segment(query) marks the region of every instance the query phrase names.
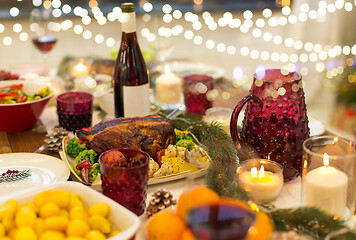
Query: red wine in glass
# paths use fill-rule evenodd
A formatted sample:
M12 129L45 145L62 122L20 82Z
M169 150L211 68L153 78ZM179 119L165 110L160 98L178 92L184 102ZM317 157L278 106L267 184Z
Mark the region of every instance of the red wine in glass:
M57 41L57 37L53 36L46 35L44 36L38 36L33 38L32 40L34 44L37 48L38 49L45 55L46 55L52 50L55 45Z
M200 206L191 210L188 214L187 221L189 227L193 233L195 237L199 240L210 240L214 239L225 240L241 240L245 239L251 226L255 223L255 215L251 212L242 207L230 204L226 204L218 204L206 205Z

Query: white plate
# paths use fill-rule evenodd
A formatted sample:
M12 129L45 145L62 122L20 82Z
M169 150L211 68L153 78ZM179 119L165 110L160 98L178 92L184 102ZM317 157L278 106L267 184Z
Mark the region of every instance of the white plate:
M130 239L137 231L140 225L140 221L138 217L127 209L102 194L87 187L82 184L68 181L69 182L58 183L42 186L32 189L32 191L23 193L17 193L11 196L4 199L0 199L0 204L5 201L9 199L16 199L19 204L33 203L35 195L45 190L54 189L62 190L73 193L78 194L86 209L93 205L97 203L104 203L108 205L110 209L110 215L108 219L112 225L113 229L118 229L122 231L115 236L108 239L113 240L125 240Z
M23 180L17 181L8 182L0 183L0 199L8 195L16 192L23 191L31 189L31 188L58 182L64 182L69 178L70 172L65 163L61 160L57 158L48 155L32 153L13 153L9 154L0 154L0 174L5 173L8 169L15 170L19 170L19 171L27 169L31 170L31 176Z
M225 73L223 69L219 67L206 64L205 63L190 61L177 60L177 61L166 62L156 66L154 70L160 72L165 72L167 68L168 70L178 75L183 77L184 76L195 74L202 75L208 75L214 78L214 79L218 79L224 76Z
M326 129L325 125L320 121L313 117L309 116L308 115L309 124L308 124L310 131L310 136L317 136L322 134L325 133Z

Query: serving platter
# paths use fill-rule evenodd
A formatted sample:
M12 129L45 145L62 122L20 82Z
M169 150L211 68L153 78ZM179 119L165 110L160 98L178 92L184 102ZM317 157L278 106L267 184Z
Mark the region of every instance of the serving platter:
M197 178L205 175L206 173L207 168L204 168L194 172L190 171L186 171L178 173L160 177L154 178L150 178L147 185L151 185L169 182L173 181L187 178L188 176L190 177ZM62 150L60 153L62 160L66 163L72 174L71 175L71 179L75 181L78 181L82 183L87 185L76 173L71 166L75 163L75 159L71 157L67 154L67 149L68 137L64 137L62 140ZM89 186L93 188L93 189L98 190L101 188L101 183L100 176L98 176L94 182Z
M0 199L6 196L20 192L27 191L31 189L40 185L44 186L53 183L65 182L69 178L70 172L65 163L59 159L48 155L32 153L12 153L8 154L0 154L0 175L10 169L13 170L18 170L20 171L28 169L31 171L31 176L25 179L17 181L6 182L0 183Z

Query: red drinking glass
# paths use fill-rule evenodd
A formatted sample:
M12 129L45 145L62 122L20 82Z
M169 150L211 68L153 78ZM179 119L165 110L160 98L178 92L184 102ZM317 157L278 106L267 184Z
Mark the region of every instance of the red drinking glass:
M237 145L239 150L243 151L247 149L262 158L273 160L283 166L284 181L289 181L301 174L302 169L303 141L309 137L309 133L308 120L301 75L296 72L284 72L279 69L270 69L254 74L254 80L249 94L241 100L236 106L232 115L230 129L232 138ZM240 135L237 130L237 122L238 116L242 108L248 102L245 113ZM248 157L250 153L243 155Z
M246 239L250 228L255 224L256 216L254 213L241 206L235 204L223 203L217 203L215 204L198 206L189 211L187 217L187 224L196 238L200 240L210 240L214 239L225 240L241 240Z
M190 75L183 78L183 85L184 101L186 108L186 112L195 114L204 115L206 110L212 107L212 102L207 97L207 92L213 89L214 85L214 80L212 77L205 75Z
M84 128L90 127L92 123L93 99L93 95L88 93L82 92L67 92L57 96L57 112L60 126L64 128L68 131L75 131Z
M144 212L146 204L148 175L148 171L149 155L145 152L134 149L113 149L102 153L99 157L100 168L103 194L120 204L139 216ZM107 160L110 159L110 154L114 151L118 151L123 154L128 162L129 162L131 158L139 159L140 163L133 166L127 163L123 166L119 165L112 166ZM112 161L116 161L116 159L112 159Z

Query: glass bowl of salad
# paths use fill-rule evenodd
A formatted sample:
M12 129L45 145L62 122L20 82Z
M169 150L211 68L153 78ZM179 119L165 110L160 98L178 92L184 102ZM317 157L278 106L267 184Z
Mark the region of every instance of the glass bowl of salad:
M27 130L35 126L35 125L43 111L49 100L53 95L53 90L45 83L36 83L35 81L15 80L11 80L7 81L0 81L0 131L7 132L15 132Z

